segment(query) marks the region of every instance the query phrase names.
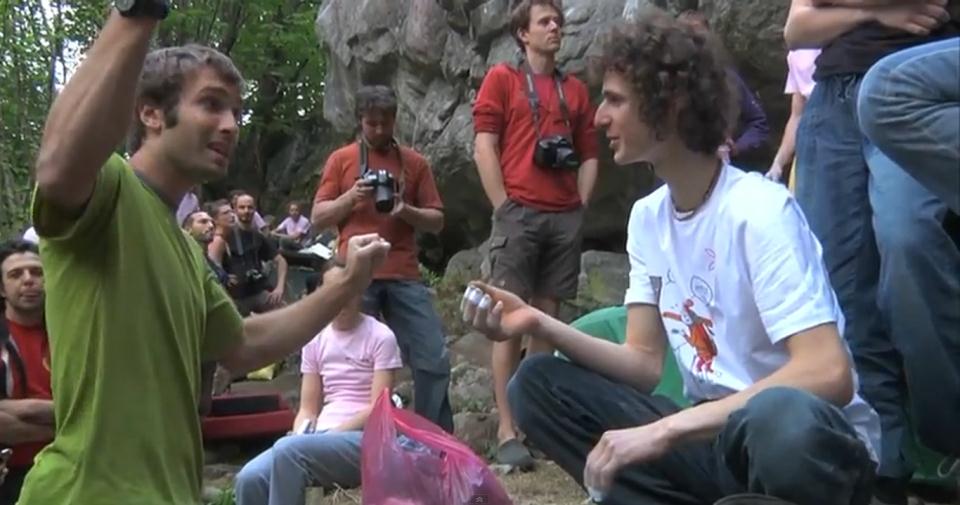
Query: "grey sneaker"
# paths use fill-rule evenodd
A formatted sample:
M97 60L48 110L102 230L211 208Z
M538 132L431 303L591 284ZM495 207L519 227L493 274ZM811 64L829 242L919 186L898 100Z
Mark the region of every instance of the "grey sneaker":
M726 496L713 505L796 505L791 502L780 499L775 497L764 495L748 493Z
M523 471L527 471L532 469L534 465L534 459L528 449L517 438L513 438L498 446L496 453L496 460L498 464L511 466Z

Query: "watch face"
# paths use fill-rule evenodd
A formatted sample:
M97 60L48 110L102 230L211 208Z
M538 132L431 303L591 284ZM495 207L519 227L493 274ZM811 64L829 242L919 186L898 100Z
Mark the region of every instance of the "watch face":
M122 12L126 12L133 8L137 0L115 0L115 5L118 10Z

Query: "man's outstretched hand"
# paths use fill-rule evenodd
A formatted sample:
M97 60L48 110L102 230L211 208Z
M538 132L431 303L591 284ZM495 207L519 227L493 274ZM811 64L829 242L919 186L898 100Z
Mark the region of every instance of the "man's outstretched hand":
M461 304L461 309L463 320L492 340L502 341L528 334L535 333L542 323L543 313L527 304L520 298L512 293L477 281L470 284L465 291Z
M385 260L391 244L375 233L354 236L349 239L347 248L345 272L348 280L353 284L365 288L371 281L374 272Z

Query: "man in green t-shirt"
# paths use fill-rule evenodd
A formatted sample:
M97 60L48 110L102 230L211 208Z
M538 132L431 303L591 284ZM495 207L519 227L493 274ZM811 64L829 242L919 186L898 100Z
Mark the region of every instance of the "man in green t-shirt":
M94 45L49 112L36 167L37 187L33 208L34 223L40 235L48 293L46 309L50 341L56 424L56 440L38 455L20 498L23 505L80 504L190 505L200 503L202 453L200 425L196 414L201 363L216 360L236 375L276 361L305 344L337 314L344 302L361 293L390 246L376 234L351 239L344 268L306 299L274 312L243 320L207 266L201 248L179 228L174 216L176 204L193 185L224 176L237 141L243 81L230 59L212 49L196 46L166 48L147 54L151 34L166 12L160 0L117 2L126 12L113 12ZM112 153L134 118L128 160Z

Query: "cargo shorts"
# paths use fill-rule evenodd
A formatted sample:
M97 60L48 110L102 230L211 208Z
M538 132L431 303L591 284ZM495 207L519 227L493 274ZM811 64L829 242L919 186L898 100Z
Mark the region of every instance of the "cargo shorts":
M488 281L495 286L503 288L527 300L534 296L563 300L576 298L580 268L580 251L582 242L583 208L557 212L547 212L528 207L509 199L494 211L491 235L487 259Z

